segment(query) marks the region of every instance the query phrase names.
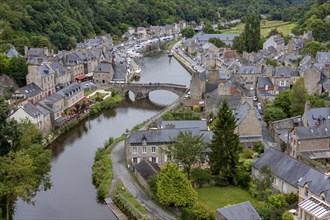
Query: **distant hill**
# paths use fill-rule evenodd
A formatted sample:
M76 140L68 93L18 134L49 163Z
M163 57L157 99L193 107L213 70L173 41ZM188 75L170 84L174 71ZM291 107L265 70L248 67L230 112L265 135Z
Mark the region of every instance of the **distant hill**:
M301 15L302 10L298 9L299 5L304 0L2 0L0 3L0 45L4 45L8 43L14 44L21 53L24 45L35 46L51 46L56 49L69 49L75 46L76 43L81 41L86 38L101 34L105 32L119 37L126 31L128 26L138 27L136 26L162 25L176 22L182 19L188 21L199 21L203 20L212 22L220 19L227 20L238 18L242 18L247 12L256 10L263 14L268 14L272 17L279 20L283 17L287 20L295 19ZM0 53L3 48L5 46L0 46ZM286 10L283 15L282 9Z

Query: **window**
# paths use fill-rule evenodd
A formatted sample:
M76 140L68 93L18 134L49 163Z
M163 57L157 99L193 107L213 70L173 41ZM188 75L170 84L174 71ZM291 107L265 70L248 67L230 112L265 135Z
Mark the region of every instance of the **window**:
M145 153L146 153L146 147L143 147L142 152Z
M152 147L151 149L152 153L155 153L156 151L156 147Z
M137 147L133 147L133 154L137 154Z
M150 160L154 163L157 163L157 158L155 157L150 158L153 160Z
M133 163L136 164L137 162L137 158L133 158Z
M305 186L305 194L304 192L305 196L308 196L309 192L308 186Z
M171 155L168 155L167 157L167 161L172 161L172 159Z

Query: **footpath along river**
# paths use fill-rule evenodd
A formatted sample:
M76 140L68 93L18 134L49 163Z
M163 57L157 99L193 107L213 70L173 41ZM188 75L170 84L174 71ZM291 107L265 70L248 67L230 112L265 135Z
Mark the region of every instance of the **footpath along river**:
M36 220L41 219L116 219L111 212L103 203L97 201L96 192L91 180L91 169L95 152L98 147L103 146L104 142L110 137L117 137L124 133L127 128L131 128L135 125L140 123L151 117L176 99L177 95L167 91L155 91L150 94L149 100L137 101L133 102L134 98L127 99L122 103L118 105L115 109L102 112L99 116L88 119L82 122L75 128L55 141L50 147L52 151L52 164L51 177L53 185L51 189L45 192L39 192L35 198L35 206L28 205L20 200L17 203L14 219L32 219ZM190 74L173 58L169 59L165 52L157 52L145 57L141 63L142 74L140 82L149 82L172 83L188 85L191 78Z

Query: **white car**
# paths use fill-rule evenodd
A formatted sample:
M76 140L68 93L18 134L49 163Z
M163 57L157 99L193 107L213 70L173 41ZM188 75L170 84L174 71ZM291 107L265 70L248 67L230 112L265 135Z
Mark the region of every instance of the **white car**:
M253 101L257 101L258 100L256 96L253 96Z

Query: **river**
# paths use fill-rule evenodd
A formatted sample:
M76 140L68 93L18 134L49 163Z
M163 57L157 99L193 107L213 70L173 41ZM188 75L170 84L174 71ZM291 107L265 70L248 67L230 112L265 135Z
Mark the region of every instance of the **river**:
M35 206L29 205L19 200L17 201L16 212L14 219L93 219L116 219L111 212L105 205L97 201L95 188L92 183L91 178L91 169L95 152L98 147L103 146L104 142L110 137L117 137L124 133L127 128L131 128L135 125L144 121L152 116L176 99L177 95L167 91L155 91L150 93L149 100L143 100L135 101L132 95L114 109L102 112L99 116L88 119L82 122L75 128L55 141L50 147L52 151L52 161L51 178L53 185L51 189L47 191L38 192L35 198ZM140 82L165 82L188 85L191 77L188 72L173 58L169 59L164 52L158 52L145 57L142 62L138 62L142 70L142 74Z

